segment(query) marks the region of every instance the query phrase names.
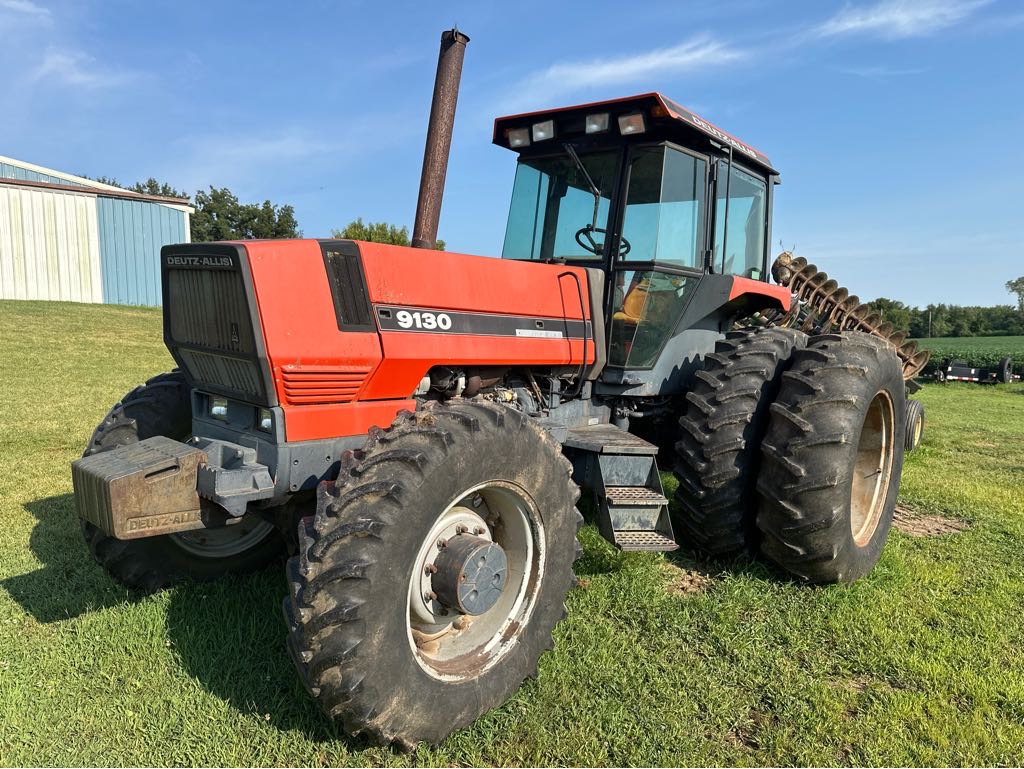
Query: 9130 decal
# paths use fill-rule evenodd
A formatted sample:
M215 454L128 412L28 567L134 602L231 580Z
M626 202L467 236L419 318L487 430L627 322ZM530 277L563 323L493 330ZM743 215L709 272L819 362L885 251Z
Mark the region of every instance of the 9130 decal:
M437 313L420 311L398 310L395 314L395 318L399 327L403 329L411 329L436 330L447 331L452 329L452 317L446 313Z
M382 305L375 305L374 311L379 329L384 332L391 331L439 333L487 336L501 336L525 338L556 339L593 337L589 321L570 319L490 314Z

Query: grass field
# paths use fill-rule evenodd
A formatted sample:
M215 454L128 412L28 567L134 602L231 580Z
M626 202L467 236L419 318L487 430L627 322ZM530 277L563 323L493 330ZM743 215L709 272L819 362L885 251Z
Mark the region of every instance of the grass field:
M321 718L291 669L279 606L286 587L280 572L181 588L144 598L132 596L99 571L86 552L74 517L68 466L110 404L139 381L170 366L155 310L61 304L0 302L0 377L6 402L0 430L4 448L0 495L0 763L59 765L402 765L553 765L1020 764L1024 755L1024 386L929 385L921 394L929 418L924 444L907 462L901 496L909 506L971 523L964 533L922 539L895 531L876 570L858 584L824 588L798 587L757 562L699 563L679 555L618 554L588 525L568 618L556 632L556 649L542 659L538 680L529 681L507 704L434 750L421 748L412 757L348 740Z

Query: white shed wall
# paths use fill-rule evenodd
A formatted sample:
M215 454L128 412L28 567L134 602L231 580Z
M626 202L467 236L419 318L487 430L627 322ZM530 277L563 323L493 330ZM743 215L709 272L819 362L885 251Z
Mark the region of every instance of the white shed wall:
M98 303L103 301L98 230L97 201L94 194L35 188L0 185L0 298L55 300Z

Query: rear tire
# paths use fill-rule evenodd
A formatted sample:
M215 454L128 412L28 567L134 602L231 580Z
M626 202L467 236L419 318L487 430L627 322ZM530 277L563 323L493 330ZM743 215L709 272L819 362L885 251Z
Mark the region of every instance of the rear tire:
M299 522L299 555L288 560L289 596L284 602L290 649L301 678L323 711L350 734L411 749L421 740L435 744L509 698L527 677L536 674L539 655L552 646L552 630L565 613L564 601L575 580L571 565L578 551L576 533L582 519L574 507L580 492L570 479L571 467L552 438L523 413L491 403L467 401L429 405L414 414L403 412L388 430L373 429L362 451L347 456L336 484L321 484L316 516ZM490 537L508 552L508 580L498 602L461 627L467 616L422 598L442 591L429 567L449 540L438 527L454 509L471 519L478 511L483 521L471 532ZM525 559L518 577L514 565L520 557Z
M760 444L767 427L768 408L777 394L781 377L794 350L805 345L807 338L803 332L787 328L768 328L754 331L735 332L717 343L715 352L706 356L704 368L697 372L693 388L686 394L687 408L680 420L675 473L679 481L673 508L673 525L676 536L710 554L722 555L753 548L756 544L756 529L753 522L756 506L755 486L760 457Z
M920 443L923 437L924 426L925 422L925 413L923 405L919 400L913 399L907 399L907 406L906 429L905 450L908 452L914 451Z
M86 543L95 560L112 576L126 586L144 592L153 592L189 579L206 582L228 574L249 573L260 570L283 555L284 543L279 532L270 524L258 517L251 517L221 529L210 529L131 540L118 540L86 521L80 521ZM190 435L192 418L188 384L179 370L154 377L133 390L114 406L95 430L84 453L88 456L159 435L182 441Z
M868 573L878 560L890 530L903 464L906 422L906 395L900 362L892 345L868 334L850 331L814 337L806 349L795 352L790 370L784 373L778 399L773 405L767 434L762 447L763 462L758 485L760 500L757 524L762 533L761 553L794 576L815 583L852 581Z

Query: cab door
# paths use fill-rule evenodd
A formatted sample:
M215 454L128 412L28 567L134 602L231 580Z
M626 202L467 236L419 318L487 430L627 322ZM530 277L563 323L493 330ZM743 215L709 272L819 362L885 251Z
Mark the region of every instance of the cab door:
M608 295L610 332L608 366L634 370L653 368L706 270L709 236L707 191L709 187L709 164L706 157L669 143L632 147L628 160L628 176L617 250L612 262Z

